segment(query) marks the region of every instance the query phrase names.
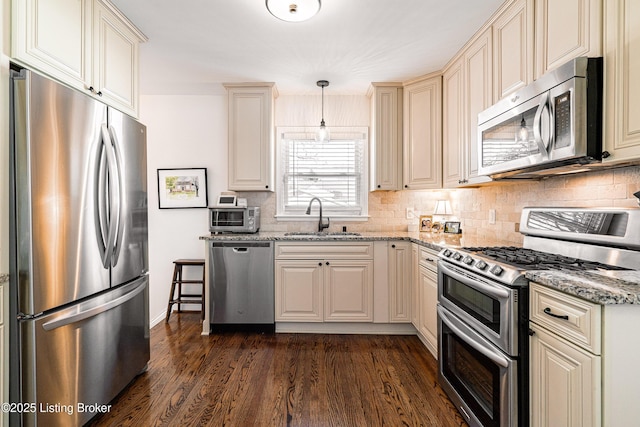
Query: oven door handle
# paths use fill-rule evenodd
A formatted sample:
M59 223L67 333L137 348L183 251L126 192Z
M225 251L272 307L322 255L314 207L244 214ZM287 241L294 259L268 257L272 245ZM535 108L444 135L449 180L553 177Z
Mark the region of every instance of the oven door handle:
M475 289L482 291L486 294L498 298L506 299L509 298L509 293L507 290L488 285L479 277L471 277L460 273L454 270L443 262L439 262L439 267L443 273ZM473 283L469 281L473 279Z
M489 343L478 335L477 337L472 337L457 326L456 327L455 322L442 306L438 306L437 311L441 321L468 344L476 350L491 360L491 361L504 368L508 368L510 363L508 359L498 351L492 351Z

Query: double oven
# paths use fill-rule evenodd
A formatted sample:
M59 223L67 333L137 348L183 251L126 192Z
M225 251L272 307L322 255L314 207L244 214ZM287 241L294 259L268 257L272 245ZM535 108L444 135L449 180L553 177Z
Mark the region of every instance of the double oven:
M528 424L528 298L528 290L524 277L518 278L514 286L507 286L449 262L443 256L438 265L438 295L439 377L440 383L470 425L493 426L523 426Z

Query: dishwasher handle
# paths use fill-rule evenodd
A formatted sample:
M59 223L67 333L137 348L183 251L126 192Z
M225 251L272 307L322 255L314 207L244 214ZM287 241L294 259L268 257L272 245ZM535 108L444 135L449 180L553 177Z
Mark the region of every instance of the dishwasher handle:
M269 248L272 246L272 242L258 241L218 241L210 243L212 248L228 248L241 249L245 250L249 248Z
M244 247L235 247L232 249L234 253L241 254L248 253L249 249L250 248Z

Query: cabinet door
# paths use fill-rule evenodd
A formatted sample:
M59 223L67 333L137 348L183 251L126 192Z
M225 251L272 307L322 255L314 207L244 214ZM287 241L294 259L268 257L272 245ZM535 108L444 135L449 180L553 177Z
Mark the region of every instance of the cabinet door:
M605 85L604 89L605 97L605 105L603 110L605 131L604 148L610 155L602 161L615 163L640 160L640 3L636 0L606 0L605 5L605 48L604 63Z
M466 176L466 172L463 167L465 163L464 136L464 123L465 119L464 112L465 101L464 84L464 58L460 58L443 72L443 186L449 188L454 188L463 183Z
M371 97L372 107L372 126L373 130L371 143L371 190L400 190L402 186L402 88L395 84L374 83L373 92Z
M411 289L411 320L413 325L417 330L419 329L420 309L420 271L419 267L420 259L420 249L418 245L414 243L412 247L411 282L412 280Z
M533 0L516 0L496 19L493 25L494 82L495 100L501 99L529 83L533 80L534 36L534 19Z
M600 425L601 402L600 395L601 361L599 356L595 356L531 323L532 334L530 342L530 410L532 427L552 426L585 427Z
M535 4L536 64L536 78L576 57L582 56L597 57L602 56L602 4L601 0L536 0Z
M420 284L420 321L418 331L426 341L427 347L436 358L438 345L437 330L437 274L425 267L419 266Z
M94 50L93 77L92 81L93 91L99 95L107 103L132 116L137 116L138 104L138 46L140 41L137 36L109 6L101 0L94 2L94 34L93 38Z
M92 2L79 0L13 0L12 55L16 60L81 90L85 89L83 84L90 79L91 53L91 8Z
M294 321L321 322L323 318L323 297L322 293L323 279L323 262L310 260L287 260L275 262L275 321Z
M410 297L411 287L411 243L406 241L389 242L389 279L390 287L389 291L390 295L389 303L390 309L390 321L408 323L411 321L411 301Z
M275 89L273 83L263 85L226 85L228 92L228 130L229 146L228 157L229 163L228 168L229 178L228 186L229 190L246 191L273 191L274 134L273 123L273 108Z
M373 322L373 261L356 261L326 260L324 267L324 293L325 321L356 322Z
M478 174L479 159L478 152L478 114L493 105L493 74L492 51L492 36L491 29L488 29L471 44L465 53L464 59L465 63L465 96L466 118L464 122L466 126L465 131L465 165L466 179L471 183Z
M403 114L404 118L403 145L403 187L409 189L427 189L442 188L442 169L441 108L442 88L441 77L439 76L406 85L403 92L404 103Z

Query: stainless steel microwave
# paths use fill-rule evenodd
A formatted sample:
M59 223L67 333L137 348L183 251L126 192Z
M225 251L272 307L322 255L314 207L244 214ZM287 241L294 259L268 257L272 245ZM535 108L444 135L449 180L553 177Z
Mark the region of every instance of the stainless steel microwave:
M259 231L260 225L260 207L211 207L209 210L209 229L211 233L255 233Z
M550 72L479 114L478 119L478 136L479 174L494 178L515 177L534 177L576 171L588 164L599 163L602 157L602 58L582 58L577 58Z

